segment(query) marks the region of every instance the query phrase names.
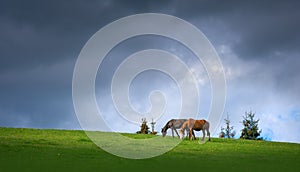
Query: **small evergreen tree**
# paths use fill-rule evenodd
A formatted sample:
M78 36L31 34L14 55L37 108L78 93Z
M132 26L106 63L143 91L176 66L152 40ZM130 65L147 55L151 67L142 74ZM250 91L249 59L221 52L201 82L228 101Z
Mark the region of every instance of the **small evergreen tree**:
M153 121L153 118L151 124L150 122L152 130L150 134L154 135L158 134L157 133L154 128L154 127L156 123L156 122Z
M226 127L225 128L221 127L221 131L219 135L220 138L233 138L235 135L235 131L233 131L233 126L230 126L230 121L227 113L227 118L223 120L225 120Z
M261 140L262 138L258 136L260 136L261 130L259 130L258 125L259 119L257 120L254 119L255 113L254 114L251 110L248 114L248 112L245 112L245 116L243 116L243 120L242 122L244 126L245 127L241 130L242 132L240 138L245 139L257 140Z
M149 132L149 128L147 124L146 118L142 118L142 123L140 127L141 127L140 131L135 132L138 134L148 134Z

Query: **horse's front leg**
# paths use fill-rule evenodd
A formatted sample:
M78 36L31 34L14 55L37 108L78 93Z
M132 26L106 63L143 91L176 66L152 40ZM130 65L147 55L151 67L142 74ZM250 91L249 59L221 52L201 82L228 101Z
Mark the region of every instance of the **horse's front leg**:
M195 141L196 139L195 134L193 129L192 132L192 134Z
M171 128L172 132L172 136L174 139L174 133L173 128Z
M190 129L189 133L189 137L191 141L192 140L193 134L193 129Z
M180 137L176 129L174 129L178 137L179 139Z

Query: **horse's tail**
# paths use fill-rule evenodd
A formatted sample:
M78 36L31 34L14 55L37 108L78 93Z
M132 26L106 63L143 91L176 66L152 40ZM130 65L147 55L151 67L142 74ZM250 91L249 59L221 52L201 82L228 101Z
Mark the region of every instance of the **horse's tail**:
M209 138L209 142L210 140L210 133L209 129L210 127L210 123L209 122L205 120L205 123L203 129L204 131L205 129Z
M205 129L209 130L210 126L210 124L207 120L203 120L205 121L204 127L205 125Z

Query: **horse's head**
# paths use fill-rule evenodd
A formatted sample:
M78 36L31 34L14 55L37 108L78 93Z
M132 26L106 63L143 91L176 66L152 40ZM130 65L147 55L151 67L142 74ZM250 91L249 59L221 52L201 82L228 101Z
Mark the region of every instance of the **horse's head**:
M162 136L165 137L167 132L168 131L164 128L163 127L161 133L162 131Z

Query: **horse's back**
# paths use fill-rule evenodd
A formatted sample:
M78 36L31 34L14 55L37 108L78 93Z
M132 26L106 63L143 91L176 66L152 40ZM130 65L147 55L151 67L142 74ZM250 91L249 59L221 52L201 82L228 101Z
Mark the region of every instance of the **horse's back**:
M179 128L188 120L186 119L173 119L169 121L172 123L172 124L174 128Z
M194 130L199 131L205 128L205 127L207 123L207 121L203 119L199 120L194 120L194 122L193 126Z
M181 120L182 124L182 128L188 128L198 131L202 130L204 128L210 127L209 126L208 120L207 122L205 119L196 120L191 118L188 119L183 122ZM179 121L177 118L177 123L178 125ZM184 120L183 118L182 120Z

